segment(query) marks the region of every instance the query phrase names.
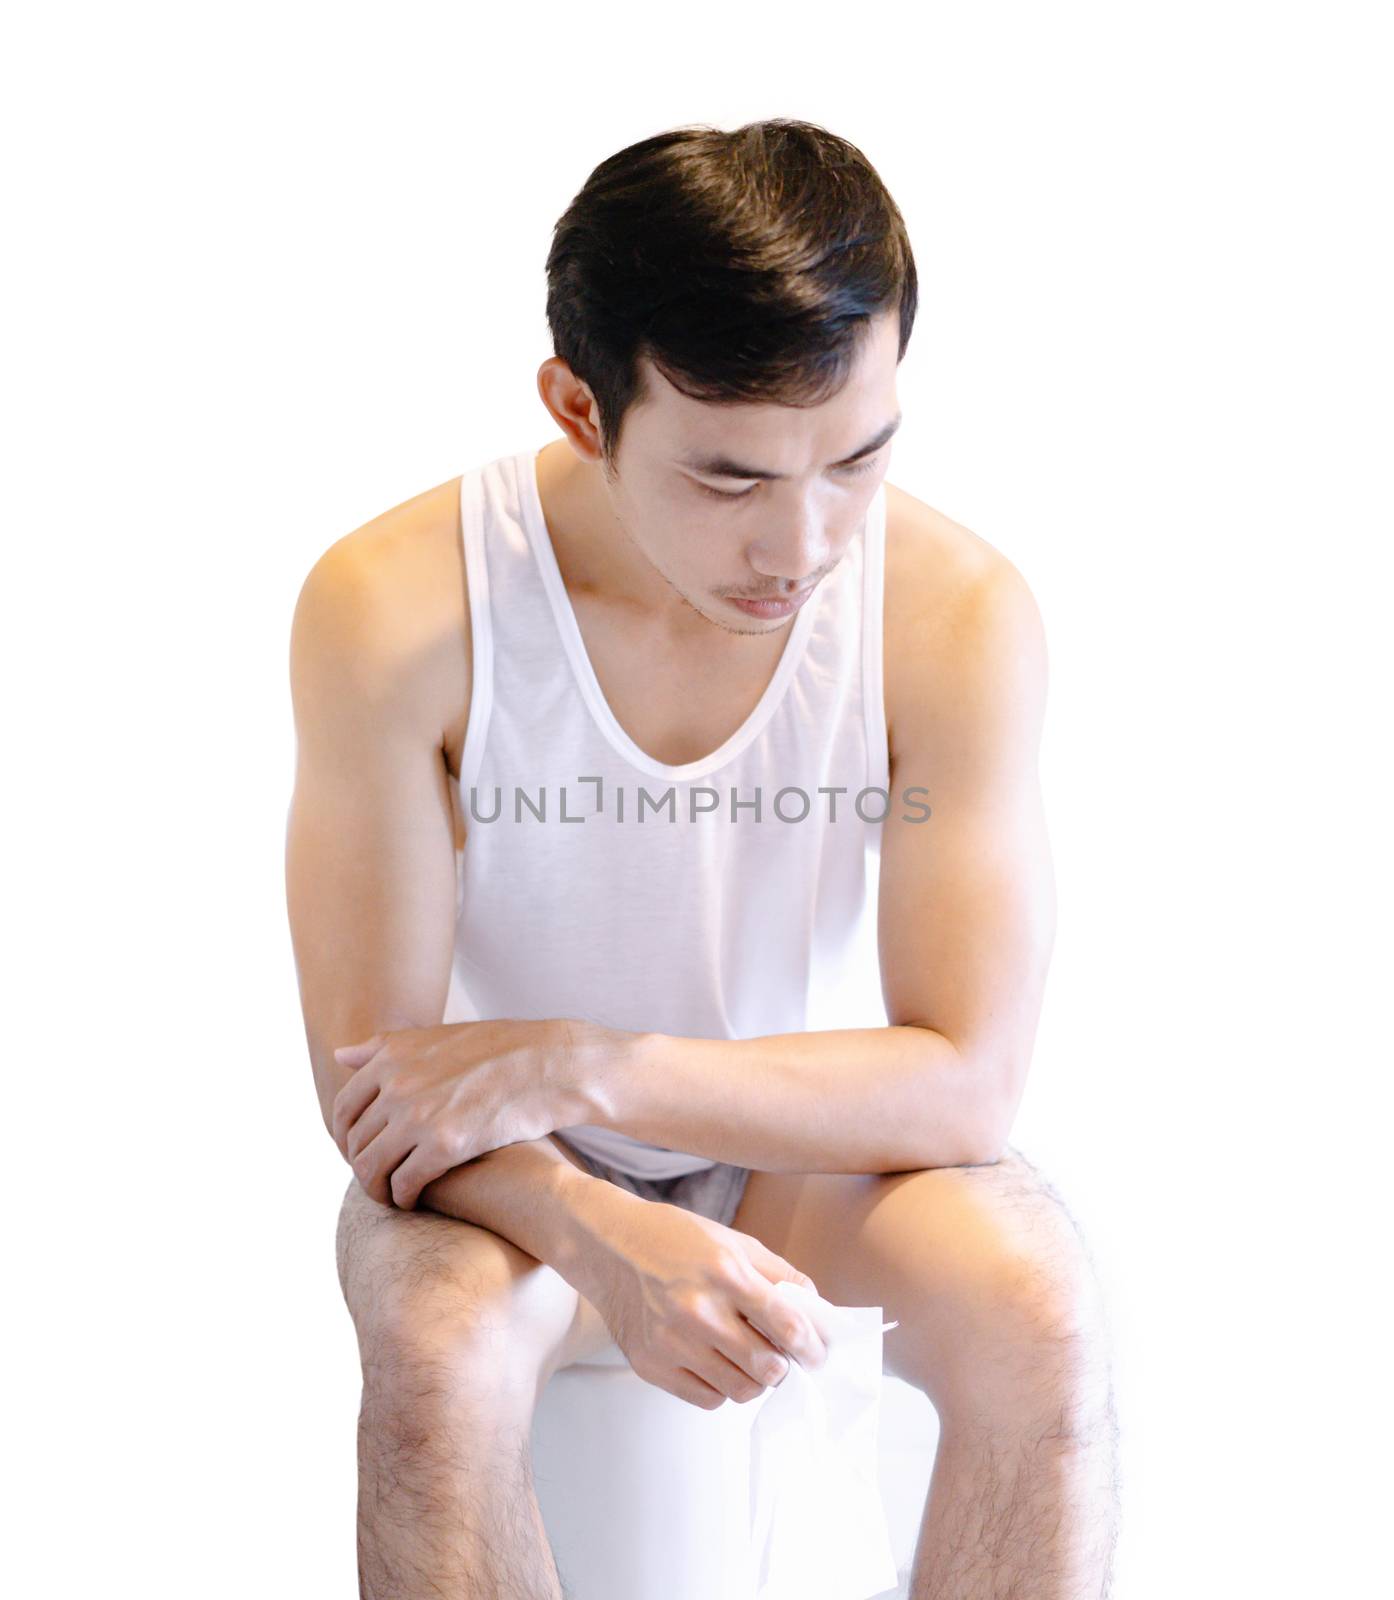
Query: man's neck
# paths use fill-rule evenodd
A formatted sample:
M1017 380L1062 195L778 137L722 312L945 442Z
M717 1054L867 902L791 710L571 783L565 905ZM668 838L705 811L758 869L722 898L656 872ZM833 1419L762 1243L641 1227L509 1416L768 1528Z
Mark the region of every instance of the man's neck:
M711 644L716 625L687 601L637 548L620 519L603 481L601 466L581 461L562 438L543 446L536 461L537 484L547 529L563 582L573 601L579 596L610 613L621 612L638 627L679 647L685 644Z

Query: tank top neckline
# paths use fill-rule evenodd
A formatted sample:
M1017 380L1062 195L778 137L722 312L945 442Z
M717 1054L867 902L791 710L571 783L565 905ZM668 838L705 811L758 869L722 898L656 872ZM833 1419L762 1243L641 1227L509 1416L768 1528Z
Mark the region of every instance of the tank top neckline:
M519 452L512 460L524 525L574 677L597 726L612 748L631 764L654 777L680 781L700 779L736 757L750 745L773 717L804 655L824 589L841 573L840 565L796 613L773 675L750 715L722 744L705 756L677 765L660 762L639 747L619 723L598 681L561 573L546 524L536 472L539 447Z

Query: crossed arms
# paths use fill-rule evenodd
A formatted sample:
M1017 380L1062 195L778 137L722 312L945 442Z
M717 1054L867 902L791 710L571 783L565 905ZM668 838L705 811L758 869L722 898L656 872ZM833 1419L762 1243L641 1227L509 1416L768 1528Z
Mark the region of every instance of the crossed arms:
M447 723L468 697L467 654L431 646L422 607L347 539L328 550L305 581L292 628L291 675L298 758L285 842L288 907L309 1050L324 1123L367 1191L384 1203L427 1206L492 1228L533 1253L557 1249L588 1183L547 1135L581 1121L615 1128L644 1140L768 1170L874 1173L997 1160L1005 1144L1029 1065L1054 933L1054 888L1036 764L1047 680L1040 614L1020 574L998 556L948 604L902 605L903 631L888 641L888 706L893 698L890 812L883 827L878 944L888 1026L727 1040L622 1032L567 1018L442 1026L454 935L455 837L444 752ZM933 810L929 822L901 822L897 796L922 784Z

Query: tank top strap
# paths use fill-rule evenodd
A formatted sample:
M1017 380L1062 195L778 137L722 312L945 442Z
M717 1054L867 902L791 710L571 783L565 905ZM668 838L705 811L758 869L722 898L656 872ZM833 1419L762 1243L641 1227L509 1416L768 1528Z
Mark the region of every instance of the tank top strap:
M460 476L459 518L471 636L471 682L465 743L462 750L460 788L467 791L478 774L493 706L494 638L488 562L484 540L485 521L482 470L476 469Z
M868 509L863 542L863 578L861 644L862 648L863 722L866 730L868 786L890 790L888 732L884 698L884 600L886 521L886 487L883 481ZM879 830L874 837L879 846Z

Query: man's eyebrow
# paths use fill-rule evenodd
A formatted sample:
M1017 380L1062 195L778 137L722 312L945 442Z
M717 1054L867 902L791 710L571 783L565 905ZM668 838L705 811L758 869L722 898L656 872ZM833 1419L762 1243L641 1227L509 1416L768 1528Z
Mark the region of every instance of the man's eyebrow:
M722 478L775 481L782 480L786 475L743 464L723 455L703 454L691 454L679 458L682 464L703 475ZM901 425L903 414L899 414L870 440L850 455L830 465L835 466L848 465L878 450L891 438Z

